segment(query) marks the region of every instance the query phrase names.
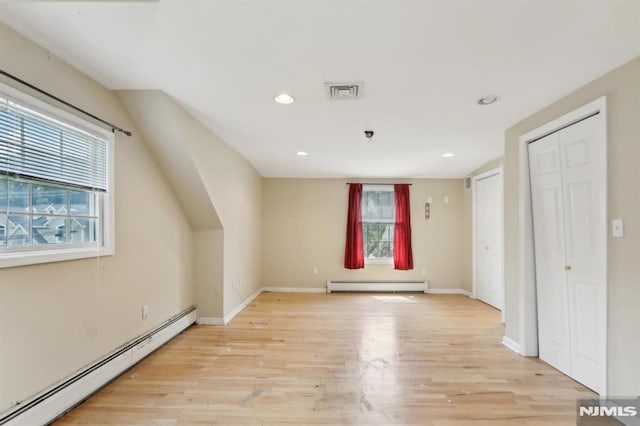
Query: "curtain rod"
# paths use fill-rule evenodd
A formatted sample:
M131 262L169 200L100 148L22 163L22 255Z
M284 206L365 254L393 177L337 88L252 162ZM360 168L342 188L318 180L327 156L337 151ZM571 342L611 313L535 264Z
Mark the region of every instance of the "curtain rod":
M117 131L122 133L128 136L132 136L132 132L121 128L86 111L68 102L63 100L58 97L35 86L13 75L8 73L3 70L0 70L0 74L5 76L33 90L54 100L103 124L111 128L111 130L114 134Z
M396 185L392 183L376 183L358 182L347 182L346 185L349 185L353 183L357 184L368 185L376 185L380 186L385 185L385 186L390 185ZM412 186L412 183L410 183L406 185Z

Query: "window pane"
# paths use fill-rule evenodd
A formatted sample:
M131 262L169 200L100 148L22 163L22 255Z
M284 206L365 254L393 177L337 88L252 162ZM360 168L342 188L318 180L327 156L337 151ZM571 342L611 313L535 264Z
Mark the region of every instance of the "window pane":
M380 240L383 241L389 241L389 232L390 226L387 224L381 224L380 227L381 227Z
M365 257L378 259L391 258L393 257L393 234L394 226L393 224L375 223L365 223L363 226L363 236L365 252Z
M367 220L370 219L370 212L371 210L369 206L370 204L369 198L370 198L371 193L367 191L364 191L363 194L362 204L361 208L362 218L363 220Z
M25 215L9 215L7 221L7 243L8 247L22 247L29 246L29 216Z
M0 212L7 212L8 210L8 179L5 177L0 177Z
M6 246L7 215L5 214L0 213L0 248L5 248Z
M69 220L63 217L49 216L43 216L35 217L34 215L32 222L32 231L33 235L32 239L33 245L63 244L67 242L67 237L66 230L68 221Z
M8 188L9 193L8 195L9 211L12 212L29 213L29 184L25 182L9 179Z
M363 191L362 214L363 221L388 222L394 222L394 211L395 207L394 202L394 193L391 191Z
M375 259L379 258L379 243L377 242L373 242L372 244L372 248L370 252L369 258Z
M363 219L376 220L380 218L379 205L379 197L378 192L374 191L365 191L366 196L366 203L363 203Z
M366 245L365 257L373 257L375 256L375 252L377 248L377 243L374 241L368 241Z
M56 187L37 184L33 184L33 213L41 213L65 215L67 214L67 191L68 190Z
M83 191L70 191L69 193L70 215L89 216L97 216L96 211L96 195L97 194Z
M366 242L377 241L377 234L376 230L377 226L376 224L364 224L363 227L363 240Z
M390 243L388 241L384 242L380 242L380 257L387 258L392 257L392 252Z
M93 243L97 241L97 219L74 218L70 218L70 242L73 244L80 244Z
M380 209L381 207L380 216L385 220L392 221L394 216L394 196L393 192L389 191L385 191L380 193Z

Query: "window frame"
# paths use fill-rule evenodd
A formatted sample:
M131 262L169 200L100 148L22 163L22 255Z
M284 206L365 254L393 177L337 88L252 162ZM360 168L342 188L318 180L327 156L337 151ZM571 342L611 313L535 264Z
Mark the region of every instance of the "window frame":
M365 232L364 227L365 221L363 218L361 221L363 237L363 245L364 261L365 265L394 265L394 260L393 255L388 258L370 258L366 256L366 242L364 236ZM391 192L394 196L393 215L393 219L392 223L395 227L396 210L395 212L395 191L393 185L380 185L371 184L367 185L363 185L363 199L364 197L364 193L368 191L380 191ZM374 222L365 222L368 223L376 223ZM394 230L391 232L395 232L395 228ZM391 249L393 252L393 247Z
M96 243L84 245L70 244L63 246L45 247L39 246L0 252L0 268L4 268L73 260L115 255L115 183L114 174L115 137L114 133L78 116L5 84L0 83L0 95L17 103L52 118L105 138L107 142L107 192L92 191L97 194L99 210L98 222L101 232ZM64 187L66 185L56 182L43 180L39 182L45 185ZM36 181L25 177L24 180L32 183ZM30 211L30 216L34 215Z

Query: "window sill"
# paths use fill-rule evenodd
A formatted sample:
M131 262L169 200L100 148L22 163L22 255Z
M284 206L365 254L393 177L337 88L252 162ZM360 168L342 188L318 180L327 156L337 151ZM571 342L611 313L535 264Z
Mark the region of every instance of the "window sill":
M385 259L375 259L365 258L365 265L393 265L395 261L391 258Z
M57 249L25 252L17 252L0 254L0 268L5 268L57 262L81 259L92 258L114 255L115 251L112 247L92 248L86 248L81 248Z

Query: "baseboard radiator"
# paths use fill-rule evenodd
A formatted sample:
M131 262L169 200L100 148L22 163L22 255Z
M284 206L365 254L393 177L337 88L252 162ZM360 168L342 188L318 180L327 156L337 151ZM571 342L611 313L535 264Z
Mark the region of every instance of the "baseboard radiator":
M419 292L428 293L428 281L327 281L327 293L338 292Z
M59 417L97 391L187 328L197 320L198 310L193 306L168 320L149 332L132 340L94 363L78 371L74 374L30 399L0 414L0 425L15 426L27 426L44 425Z

